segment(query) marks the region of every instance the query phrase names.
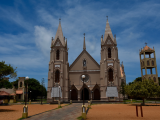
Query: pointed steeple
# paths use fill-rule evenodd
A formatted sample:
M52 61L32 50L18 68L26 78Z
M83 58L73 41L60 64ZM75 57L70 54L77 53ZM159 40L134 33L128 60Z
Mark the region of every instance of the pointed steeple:
M107 15L107 20L106 25L104 37L104 42L105 42L108 36L108 34L111 38L113 42L114 41L112 33L108 20L108 16Z
M59 38L63 46L65 45L63 34L61 25L61 21L60 20L62 19L59 19L59 24L55 38L55 40L56 42L57 38Z
M85 32L84 35L84 39L83 46L83 50L86 50L85 39Z

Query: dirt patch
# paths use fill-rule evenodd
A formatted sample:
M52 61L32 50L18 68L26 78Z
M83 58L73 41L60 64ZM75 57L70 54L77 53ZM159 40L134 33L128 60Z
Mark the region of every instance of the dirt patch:
M16 120L22 117L23 107L25 105L10 105L6 106L0 106L0 119L3 120ZM57 108L58 108L58 105L54 104L53 105L45 104L42 105L38 104L30 104L32 105L28 105L28 116L30 116L40 113L50 110ZM67 104L63 104L60 106L64 106Z
M138 118L136 115L136 107L135 105L125 104L98 104L96 105L92 105L91 108L93 109L90 109L87 115L87 120L143 120L141 119L146 120L159 120L160 118L160 113L159 115L160 107L160 106L142 106L143 112L143 117L141 117L140 107L138 107Z

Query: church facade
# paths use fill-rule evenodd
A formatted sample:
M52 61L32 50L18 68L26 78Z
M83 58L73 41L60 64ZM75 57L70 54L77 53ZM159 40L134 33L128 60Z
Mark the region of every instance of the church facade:
M123 97L120 93L119 95L120 86L122 81L126 82L126 77L125 75L123 61L121 65L119 60L118 57L118 51L116 39L116 36L113 37L111 29L109 24L108 19L107 19L104 38L102 34L101 39L101 58L100 63L97 63L91 55L87 52L86 48L85 39L85 34L84 36L83 45L83 49L82 51L71 65L69 65L68 58L68 53L67 40L63 35L61 24L59 21L59 24L58 29L55 38L52 37L49 67L48 78L47 101L48 103L59 100L64 101L74 100L77 101L83 100L83 96L82 94L84 89L84 99L87 100L113 101L123 101ZM85 75L84 83L83 87L83 82L82 75Z

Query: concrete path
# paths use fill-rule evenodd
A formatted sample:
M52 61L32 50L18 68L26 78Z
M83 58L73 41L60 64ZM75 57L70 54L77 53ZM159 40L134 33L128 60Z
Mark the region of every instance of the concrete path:
M82 108L82 103L72 103L74 104L70 105L54 110L52 110L47 112L32 116L26 119L23 120L77 120L77 117L81 116Z

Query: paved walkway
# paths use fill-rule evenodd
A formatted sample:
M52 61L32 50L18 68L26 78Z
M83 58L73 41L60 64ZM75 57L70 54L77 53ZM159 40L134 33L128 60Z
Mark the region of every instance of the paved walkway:
M82 107L82 103L72 103L74 104L70 105L54 110L49 111L47 112L32 116L26 119L23 120L77 120L77 117L81 116Z

